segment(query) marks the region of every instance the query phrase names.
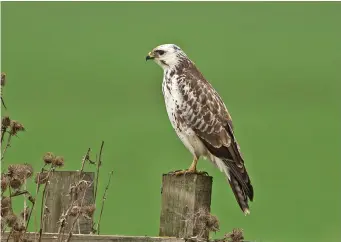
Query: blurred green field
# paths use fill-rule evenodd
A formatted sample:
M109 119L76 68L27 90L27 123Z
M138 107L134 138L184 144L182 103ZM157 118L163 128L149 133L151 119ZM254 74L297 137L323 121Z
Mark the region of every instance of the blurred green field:
M89 146L98 151L101 140L105 140L103 173L115 169L101 228L103 234L157 235L159 223L161 174L171 170L187 168L193 159L178 139L168 120L161 91L162 71L155 63L144 61L146 54L158 44L174 43L180 46L197 65L222 96L232 115L236 132L255 191L255 198L251 206L251 216L245 217L241 212L223 175L207 161L199 160L199 169L205 170L214 177L212 205L212 213L219 216L221 231L213 237L219 237L236 227L244 228L246 239L260 242L341 241L340 148L340 123L341 9L341 3L299 3L239 2L193 3L169 2L165 3L109 2L1 2L1 70L7 72L8 82L3 93L9 111L2 110L2 115L7 114L23 123L28 131L14 139L6 158L6 163L33 162L37 171L42 165L41 156L49 150L66 157L66 170L79 169L81 158ZM103 174L99 193L103 192L107 177Z

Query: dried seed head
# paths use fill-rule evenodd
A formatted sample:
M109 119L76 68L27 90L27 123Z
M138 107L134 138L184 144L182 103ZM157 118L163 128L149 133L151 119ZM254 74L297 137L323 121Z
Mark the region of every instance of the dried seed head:
M240 229L236 228L238 229L233 229L232 232L229 233L225 235L225 238L229 240L227 241L236 242L242 242L244 240L243 231L244 230Z
M36 177L35 178L35 183L38 184L44 184L48 181L49 177L49 173L47 172L40 172L42 173L37 173Z
M5 72L1 72L1 87L5 86L6 82L6 73Z
M77 188L76 193L80 193L87 190L89 187L90 186L89 182L90 181L82 180L77 184Z
M61 156L57 156L53 161L53 165L57 167L62 167L64 164L64 158Z
M27 219L29 216L30 212L30 208L28 207L27 207L20 213L22 214L20 214L22 218L27 220Z
M18 217L14 214L12 213L6 216L6 220L7 226L11 227L18 221Z
M6 128L10 127L11 121L9 117L8 116L4 116L2 119L1 124L2 129L8 129Z
M220 227L218 218L214 215L209 214L207 217L206 226L207 229L212 232L216 232L219 231Z
M77 215L80 211L80 207L78 206L73 206L71 210L69 211L68 215L73 217L77 216Z
M8 184L7 175L6 177L3 173L1 176L1 192L7 191L6 190L8 186Z
M23 182L24 181L17 177L12 177L10 180L10 184L11 188L16 189L20 189L21 185L22 187Z
M20 170L20 165L14 164L12 164L8 166L8 176L11 177L16 176L14 175L18 174L19 168Z
M23 232L25 230L25 226L23 222L18 220L14 225L13 227L14 231L19 232ZM20 238L22 234L20 233L18 233L18 235Z
M50 164L54 162L55 156L52 152L47 152L43 157L43 162L44 160L45 164Z
M24 126L17 121L13 120L11 120L10 129L11 127L10 132L10 133L13 137L14 136L20 131L25 131L25 130Z
M26 164L17 164L9 165L8 170L8 175L13 178L13 177L17 177L23 180L29 178L33 175L33 168L30 164L24 163Z
M1 200L1 217L7 216L9 212L11 209L11 201L10 197L3 197Z
M26 179L32 177L34 171L32 165L27 163L25 163L23 167L24 168L23 171L24 176Z
M10 207L11 200L10 197L6 197L4 196L1 200L1 209L5 207Z
M82 211L83 214L91 218L92 218L96 209L96 208L95 204L94 204L87 206L83 206Z

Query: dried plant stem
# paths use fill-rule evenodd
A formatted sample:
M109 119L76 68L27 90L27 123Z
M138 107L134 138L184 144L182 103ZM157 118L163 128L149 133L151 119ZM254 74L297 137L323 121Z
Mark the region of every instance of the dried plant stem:
M89 147L87 151L87 152L83 158L81 164L81 169L79 175L80 176L82 175L84 170L85 164L86 161L89 160L89 157L91 149Z
M102 164L102 154L104 143L104 141L102 141L99 155L97 163L96 179L95 189L94 200L96 203L97 193L98 188L99 174L100 168Z
M58 241L62 241L62 239L64 236L65 224L66 220L69 215L69 211L74 207L74 205L77 201L77 199L74 200L71 195L72 200L71 204L69 206L66 211L66 212L61 215L59 220L60 224L58 230ZM83 179L85 175L83 175L80 180L73 189L76 190L77 190L80 185L81 184L82 184ZM85 189L84 196L86 191Z
M40 186L39 182L38 180L36 187L36 193L34 199L33 206L32 204L31 212L30 212L26 226L25 232L27 231L31 216L33 212L35 212L36 207L35 207L37 196L38 198L38 194L40 189L41 184ZM34 231L38 230L37 229L36 212L35 214L35 226ZM46 164L42 167L41 172L41 173L44 172L44 168L45 168L47 164Z
M66 242L69 242L70 241L73 234L72 232L76 223L78 220L81 213L82 212L78 211L77 215L73 222L69 232L68 238L67 238ZM81 207L83 207L83 204L87 189L92 185L92 181L91 184L90 182L85 190L84 188L84 191L80 206Z
M3 143L4 137L7 130L7 128L6 127L2 127L1 130L1 145Z
M44 187L41 203L41 208L40 223L39 238L39 242L41 242L42 232L43 230L44 216L45 203L46 197L46 188L48 183L46 183Z
M68 208L65 213L60 216L65 218L63 218L58 221L62 221L60 223L60 225L58 229L58 241L62 241L62 239L64 236L65 229L65 225L66 219L69 215L68 215L70 210L72 209L74 205L77 200L74 200Z
M4 158L5 154L7 150L10 146L10 145L12 134L9 134L8 138L7 143L2 153L1 160L1 162Z
M24 213L23 220L24 220L24 224L26 224L26 218L27 220L26 215L27 203L26 196L24 196L24 211L23 209ZM24 189L26 192L27 186L27 182L25 178L24 183Z
M101 209L99 219L98 221L96 230L98 235L99 235L100 231L100 224L103 211L104 207L104 203L106 199L106 195L110 184L112 175L113 175L113 171L112 170L109 174L109 179L107 185L106 185L104 193L102 199Z
M40 223L39 238L39 242L41 242L42 236L43 226L45 218L44 213L45 215L46 198L46 194L47 186L48 186L51 173L52 171L53 173L54 168L52 165L51 168L50 168L47 176L47 180L44 187L42 198L41 208Z
M10 210L12 214L13 213L12 200L12 195L11 186L8 186L9 191L9 195L10 203L9 202L10 206Z
M33 202L32 207L29 214L27 219L24 233L26 233L28 228L31 216L33 212L33 210L35 207L35 202Z
M19 196L24 194L28 194L30 193L26 190L22 190L24 191L18 191L14 193L10 194L10 197L14 197Z

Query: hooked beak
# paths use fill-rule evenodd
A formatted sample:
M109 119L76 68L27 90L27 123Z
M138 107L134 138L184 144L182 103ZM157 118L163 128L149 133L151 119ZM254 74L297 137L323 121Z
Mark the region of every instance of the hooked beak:
M146 57L146 61L149 60L151 60L155 58L154 54L151 52L150 51Z

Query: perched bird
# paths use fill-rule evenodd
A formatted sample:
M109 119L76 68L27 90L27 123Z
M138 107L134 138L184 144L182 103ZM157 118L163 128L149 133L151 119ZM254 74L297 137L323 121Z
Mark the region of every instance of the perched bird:
M233 130L232 119L222 99L213 87L204 77L195 65L179 47L173 44L165 44L156 47L146 56L146 60L154 60L158 65L162 67L164 72L162 86L162 91L164 96L167 113L172 125L180 139L193 156L193 161L190 167L186 170L177 171L172 174L179 175L190 173L202 173L196 169L198 159L202 157L209 160L224 173L227 178L238 203L245 215L250 213L249 210L248 200L253 201L253 187L245 167L243 158Z

